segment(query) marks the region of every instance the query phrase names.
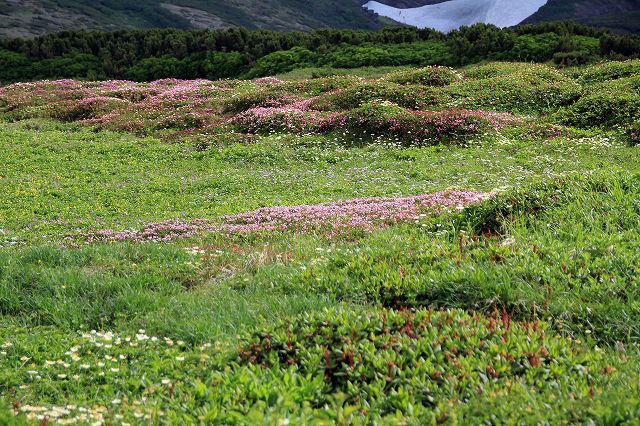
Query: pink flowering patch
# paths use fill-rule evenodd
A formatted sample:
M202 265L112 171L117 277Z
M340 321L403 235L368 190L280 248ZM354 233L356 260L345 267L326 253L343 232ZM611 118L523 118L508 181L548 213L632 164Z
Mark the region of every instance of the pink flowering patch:
M285 206L262 208L251 212L223 217L226 229L233 232L244 232L260 230L292 229L303 232L316 228L328 228L332 230L353 228L369 231L390 225L415 220L421 213L437 214L445 209L460 208L487 199L492 194L472 192L448 191L416 196L387 198L379 197L355 199L315 205Z
M433 111L418 111L401 107L395 103L383 100L390 96L384 82L371 82L354 88L366 93L369 100L363 105L359 97L344 104L344 109L339 111L323 108L317 101L343 90L335 86L356 84L358 80L346 79L290 84L270 77L252 82L163 79L148 83L115 80L100 82L83 82L72 80L45 81L30 83L19 83L0 88L0 104L7 118L18 119L44 117L94 126L101 129L131 132L142 135L154 135L170 141L189 139L233 132L248 134L292 133L297 134L320 134L338 131L345 137L356 137L361 141L380 138L407 146L416 146L464 142L468 136L498 129L518 121L512 114L460 109ZM381 96L371 99L371 93Z
M232 117L228 122L241 131L248 133L257 133L286 132L303 134L328 132L336 130L347 130L355 134L363 134L369 136L379 136L414 145L438 143L493 129L500 129L519 120L512 114L488 111L453 109L438 111L417 111L405 109L386 101L366 104L356 109L340 113L320 112L311 108L317 97L297 101L286 105L271 107L257 107L251 108Z
M464 141L466 136L501 128L517 122L518 118L512 114L478 110L454 109L435 111L415 111L402 108L388 102L367 103L361 107L342 114L345 119L344 126L355 132L394 139L405 144L421 145L448 142Z
M355 230L369 232L396 224L415 221L422 215L436 215L450 209L461 209L471 204L478 203L491 197L492 193L447 190L431 194L406 197L381 197L363 198L313 205L283 206L261 208L253 211L234 215L223 216L220 223L205 219L185 221L172 220L146 224L142 230L128 230L124 231L102 230L87 236L88 241L149 241L164 242L179 238L185 238L214 233L231 234L246 234L256 232L283 231L289 230L294 232L305 233L315 230L328 232L328 235L333 236Z
M227 90L224 82L214 82L206 80L187 80L165 79L147 83L137 83L129 81L115 80L100 82L83 82L72 80L45 81L30 83L20 83L0 88L0 103L5 105L5 111L15 114L17 118L39 117L49 117L67 121L74 121L111 130L124 130L142 134L169 129L176 131L191 129L209 131L221 122L220 117L212 106L212 102L222 98Z
M87 235L88 242L103 241L144 241L167 242L179 238L185 238L192 237L206 233L214 232L218 227L212 221L205 219L197 219L189 221L171 220L144 224L143 230L130 230L116 231L109 229L100 230L92 234Z
M314 101L314 97L310 99L302 99L286 105L267 107L263 106L251 108L232 117L227 123L234 125L240 130L247 133L263 133L277 131L281 131L293 133L315 133L327 128L326 122L336 115L335 113L322 113L310 110L310 104Z

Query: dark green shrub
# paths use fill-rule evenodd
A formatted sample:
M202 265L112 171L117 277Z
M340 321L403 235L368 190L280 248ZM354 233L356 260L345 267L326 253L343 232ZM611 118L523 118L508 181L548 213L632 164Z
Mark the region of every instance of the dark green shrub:
M0 83L5 82L13 81L21 79L27 79L31 78L33 71L29 60L26 55L4 50L0 50Z
M554 33L544 33L535 35L527 34L518 36L515 41L513 48L508 53L510 59L525 61L532 61L541 62L550 60L559 47L561 39L559 35Z
M449 65L455 62L446 44L437 40L430 40L422 42L390 44L366 44L358 46L341 46L319 58L319 64L336 68L347 68L412 65L421 66L441 64Z
M555 64L567 67L573 66L582 65L592 62L594 58L588 51L570 51L568 52L558 52L554 54L553 59Z
M357 107L363 104L373 100L389 101L405 108L416 109L423 109L427 107L442 104L442 95L438 88L430 88L422 86L403 86L395 83L385 82L362 82L351 87L327 94L322 96L313 103L314 108L322 110L340 111Z
M126 77L131 80L136 81L149 81L174 77L180 77L185 74L184 63L176 58L167 56L168 57L154 58L150 58L144 59L138 62L128 70Z
M561 45L560 50L556 50L552 56L555 64L563 66L573 66L582 65L595 62L600 58L600 47L599 40L596 38L584 36L571 36L573 37L564 38Z
M255 64L246 74L246 78L253 78L267 76L271 76L276 74L285 73L297 68L303 68L313 65L316 55L312 52L301 47L295 47L286 51L278 51L265 56L259 59Z
M249 62L248 55L237 52L212 52L204 59L202 65L206 78L213 80L217 79L235 77L241 74L246 68Z

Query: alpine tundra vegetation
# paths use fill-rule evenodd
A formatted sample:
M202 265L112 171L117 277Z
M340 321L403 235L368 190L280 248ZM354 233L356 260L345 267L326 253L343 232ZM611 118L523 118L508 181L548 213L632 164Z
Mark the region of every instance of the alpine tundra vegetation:
M441 66L299 69L256 79L126 81L50 80L15 83L0 88L0 424L350 424L637 424L640 410L640 60L628 60L565 68L521 62L487 62L455 69Z

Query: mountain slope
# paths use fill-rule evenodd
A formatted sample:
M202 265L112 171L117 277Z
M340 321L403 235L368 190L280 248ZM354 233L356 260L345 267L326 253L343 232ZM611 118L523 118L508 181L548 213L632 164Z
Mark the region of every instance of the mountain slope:
M612 29L621 32L640 32L640 0L550 0L540 10L524 22L533 23L561 20L574 20L585 24Z
M123 0L0 0L0 37L30 37L67 29L86 29L109 30L140 28L217 28L241 26L251 29L304 30L315 28L332 28L377 29L390 22L361 6L368 0ZM603 26L623 32L640 32L640 0L551 0L525 22L537 22L570 19L597 26ZM470 7L465 14L474 19L463 19L464 25L479 21L488 21L486 3L503 3L509 0L380 0L379 8L389 7L407 9L422 7L441 8L445 11L462 1ZM514 25L514 18L505 17L503 12L511 9L498 7L492 10L498 14L493 19L498 23ZM531 4L545 3L543 0L510 0L521 7L530 8ZM404 21L396 15L395 20ZM412 22L420 26L420 22Z
M377 16L362 9L360 0L230 0L223 1L195 0L138 0L134 2L127 0L0 0L0 36L15 36L28 37L68 29L90 29L113 30L117 29L167 27L190 28L217 28L235 26L241 26L251 29L302 30L327 27L341 28L378 29L384 25ZM405 5L417 0L405 0Z

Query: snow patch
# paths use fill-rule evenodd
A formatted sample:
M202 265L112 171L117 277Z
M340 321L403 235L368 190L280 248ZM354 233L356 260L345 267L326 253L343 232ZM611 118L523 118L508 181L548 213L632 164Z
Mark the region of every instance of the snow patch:
M452 0L442 3L414 8L402 9L393 7L374 1L367 2L363 7L376 13L402 23L422 28L433 28L439 31L448 32L461 26L467 26L479 23L493 24L499 27L507 27L519 24L527 18L535 13L549 1L547 0Z

